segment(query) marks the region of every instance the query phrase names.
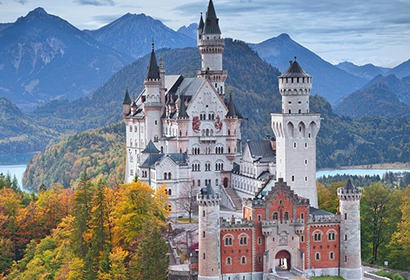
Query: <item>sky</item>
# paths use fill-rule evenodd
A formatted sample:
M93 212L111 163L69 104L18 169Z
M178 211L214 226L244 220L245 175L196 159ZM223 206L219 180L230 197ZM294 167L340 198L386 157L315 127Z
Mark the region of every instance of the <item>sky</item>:
M378 66L393 67L410 59L410 0L250 0L213 0L216 12L220 20L220 25L223 37L228 37L252 43L258 43L284 33L289 34L293 40L314 52L324 59L334 64L344 61L349 61L359 65L372 63ZM42 7L49 13L61 17L80 29L97 29L127 13L139 14L143 13L161 21L169 27L175 30L182 26L198 22L200 13L205 13L209 0L50 0L0 0L0 23L13 22L19 17L38 7Z

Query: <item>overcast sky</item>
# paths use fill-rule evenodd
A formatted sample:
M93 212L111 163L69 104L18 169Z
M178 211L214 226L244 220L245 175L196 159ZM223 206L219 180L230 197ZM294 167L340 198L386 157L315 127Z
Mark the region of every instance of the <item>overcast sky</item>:
M410 0L249 0L213 0L217 14L220 20L220 26L224 37L228 37L254 43L260 42L283 33L287 33L296 41L330 62L335 64L347 60L359 65L370 63L380 66L393 67L409 59L410 55ZM35 8L41 6L49 13L61 17L80 29L96 29L114 20L128 12L137 14L143 13L161 21L169 27L175 30L182 26L198 21L200 12L206 12L208 0L67 0L0 0L0 23L13 22L19 17L23 16Z

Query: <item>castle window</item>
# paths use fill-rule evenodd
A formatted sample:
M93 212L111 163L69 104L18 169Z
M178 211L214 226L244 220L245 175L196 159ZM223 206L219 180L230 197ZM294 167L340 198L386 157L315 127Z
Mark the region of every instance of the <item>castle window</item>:
M295 177L296 176L292 175L291 180L293 183L295 181Z
M305 148L309 147L308 146L307 142L306 144L305 142Z
M315 255L315 260L320 260L320 254L318 251Z
M203 211L203 217L205 217L205 211Z
M168 172L168 179L171 179L171 172Z
M200 181L199 179L198 181L198 187L200 187L201 186Z
M132 131L132 127L131 125L129 131L132 132L133 130Z
M301 235L301 242L304 242L304 235Z
M300 110L299 108L298 113L301 114L301 109Z
M205 253L203 253L203 259L205 259Z
M157 120L155 120L155 125L157 125Z
M233 240L232 236L229 235L229 236L225 238L225 246L232 246L233 244Z
M295 141L293 146L294 146L295 149L297 146L296 142Z
M246 264L246 258L247 257L243 256L241 258L241 264Z
M308 160L306 158L305 160L305 165L309 164L308 163Z
M275 212L273 214L273 220L278 220L278 214L279 213Z
M167 173L164 173L164 180L167 180Z
M205 238L205 231L203 231L203 235L202 233L203 238Z
M232 135L231 134L230 129L228 129L228 136Z
M158 136L155 136L154 138L154 142L158 142Z
M330 260L334 260L334 252L330 252L329 254L329 258Z
M291 110L289 108L289 114L291 114Z
M308 177L306 175L305 177L305 181L308 181Z
M345 215L345 220L347 220L347 213L345 213L345 214L344 217Z
M347 241L347 235L344 235L344 241Z
M344 256L344 262L347 262L347 256Z
M242 245L247 245L247 236L240 236L239 239L239 244Z
M304 213L301 213L300 215L300 219L303 220L304 220Z
M168 191L168 196L171 196L172 194L172 190L170 188Z
M315 242L319 242L322 241L322 232L319 230L315 231L314 231L313 235L314 239Z
M284 214L284 219L285 221L289 220L289 213L286 211Z
M262 238L260 237L258 237L258 244L261 245L262 243Z
M329 232L328 233L328 239L329 241L333 241L336 240L336 233L333 231Z
M226 259L226 263L227 265L231 265L232 263L232 261L230 257L227 257Z
M261 221L261 215L258 215L257 217L258 221Z

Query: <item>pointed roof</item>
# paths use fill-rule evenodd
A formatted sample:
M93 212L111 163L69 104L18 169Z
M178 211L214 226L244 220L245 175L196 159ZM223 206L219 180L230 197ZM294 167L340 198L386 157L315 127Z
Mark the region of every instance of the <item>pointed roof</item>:
M150 80L155 79L159 79L160 77L160 73L156 58L154 50L154 42L152 42L152 49L149 66L148 68L147 79Z
M232 92L229 96L229 99L227 105L228 109L228 113L227 113L226 117L236 117L240 118L242 117L240 113L238 111L233 101L233 99Z
M219 26L219 19L217 18L214 6L212 0L210 0L208 5L208 9L206 15L205 23L203 31L203 34L221 34L221 32Z
M128 92L128 89L127 89L124 97L123 104L124 105L129 105L131 104L131 100L130 96Z
M149 154L158 153L160 152L155 146L152 141L151 139L148 144L144 150L143 149L142 153L151 153Z
M208 184L207 186L201 189L201 194L206 195L215 195L215 193L211 185L212 184Z
M350 178L349 178L346 183L344 187L344 189L348 191L355 190L356 188L353 184Z
M202 15L202 14L201 12L199 24L198 25L197 30L200 30L202 34L202 32L204 27L204 23Z
M178 118L187 118L188 116L186 110L186 105L184 100L185 98L182 94L180 97L180 105L179 109Z
M303 70L303 69L296 60L296 57L294 58L295 60L293 61L289 61L290 64L288 68L280 77L311 77L308 73Z

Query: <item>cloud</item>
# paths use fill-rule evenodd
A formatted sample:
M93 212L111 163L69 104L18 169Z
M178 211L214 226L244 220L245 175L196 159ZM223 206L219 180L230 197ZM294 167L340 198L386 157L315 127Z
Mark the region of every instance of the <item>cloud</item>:
M102 6L115 6L115 4L113 0L74 0L75 3L82 5Z
M26 5L24 4L28 3L28 0L13 0L16 2L22 5Z

